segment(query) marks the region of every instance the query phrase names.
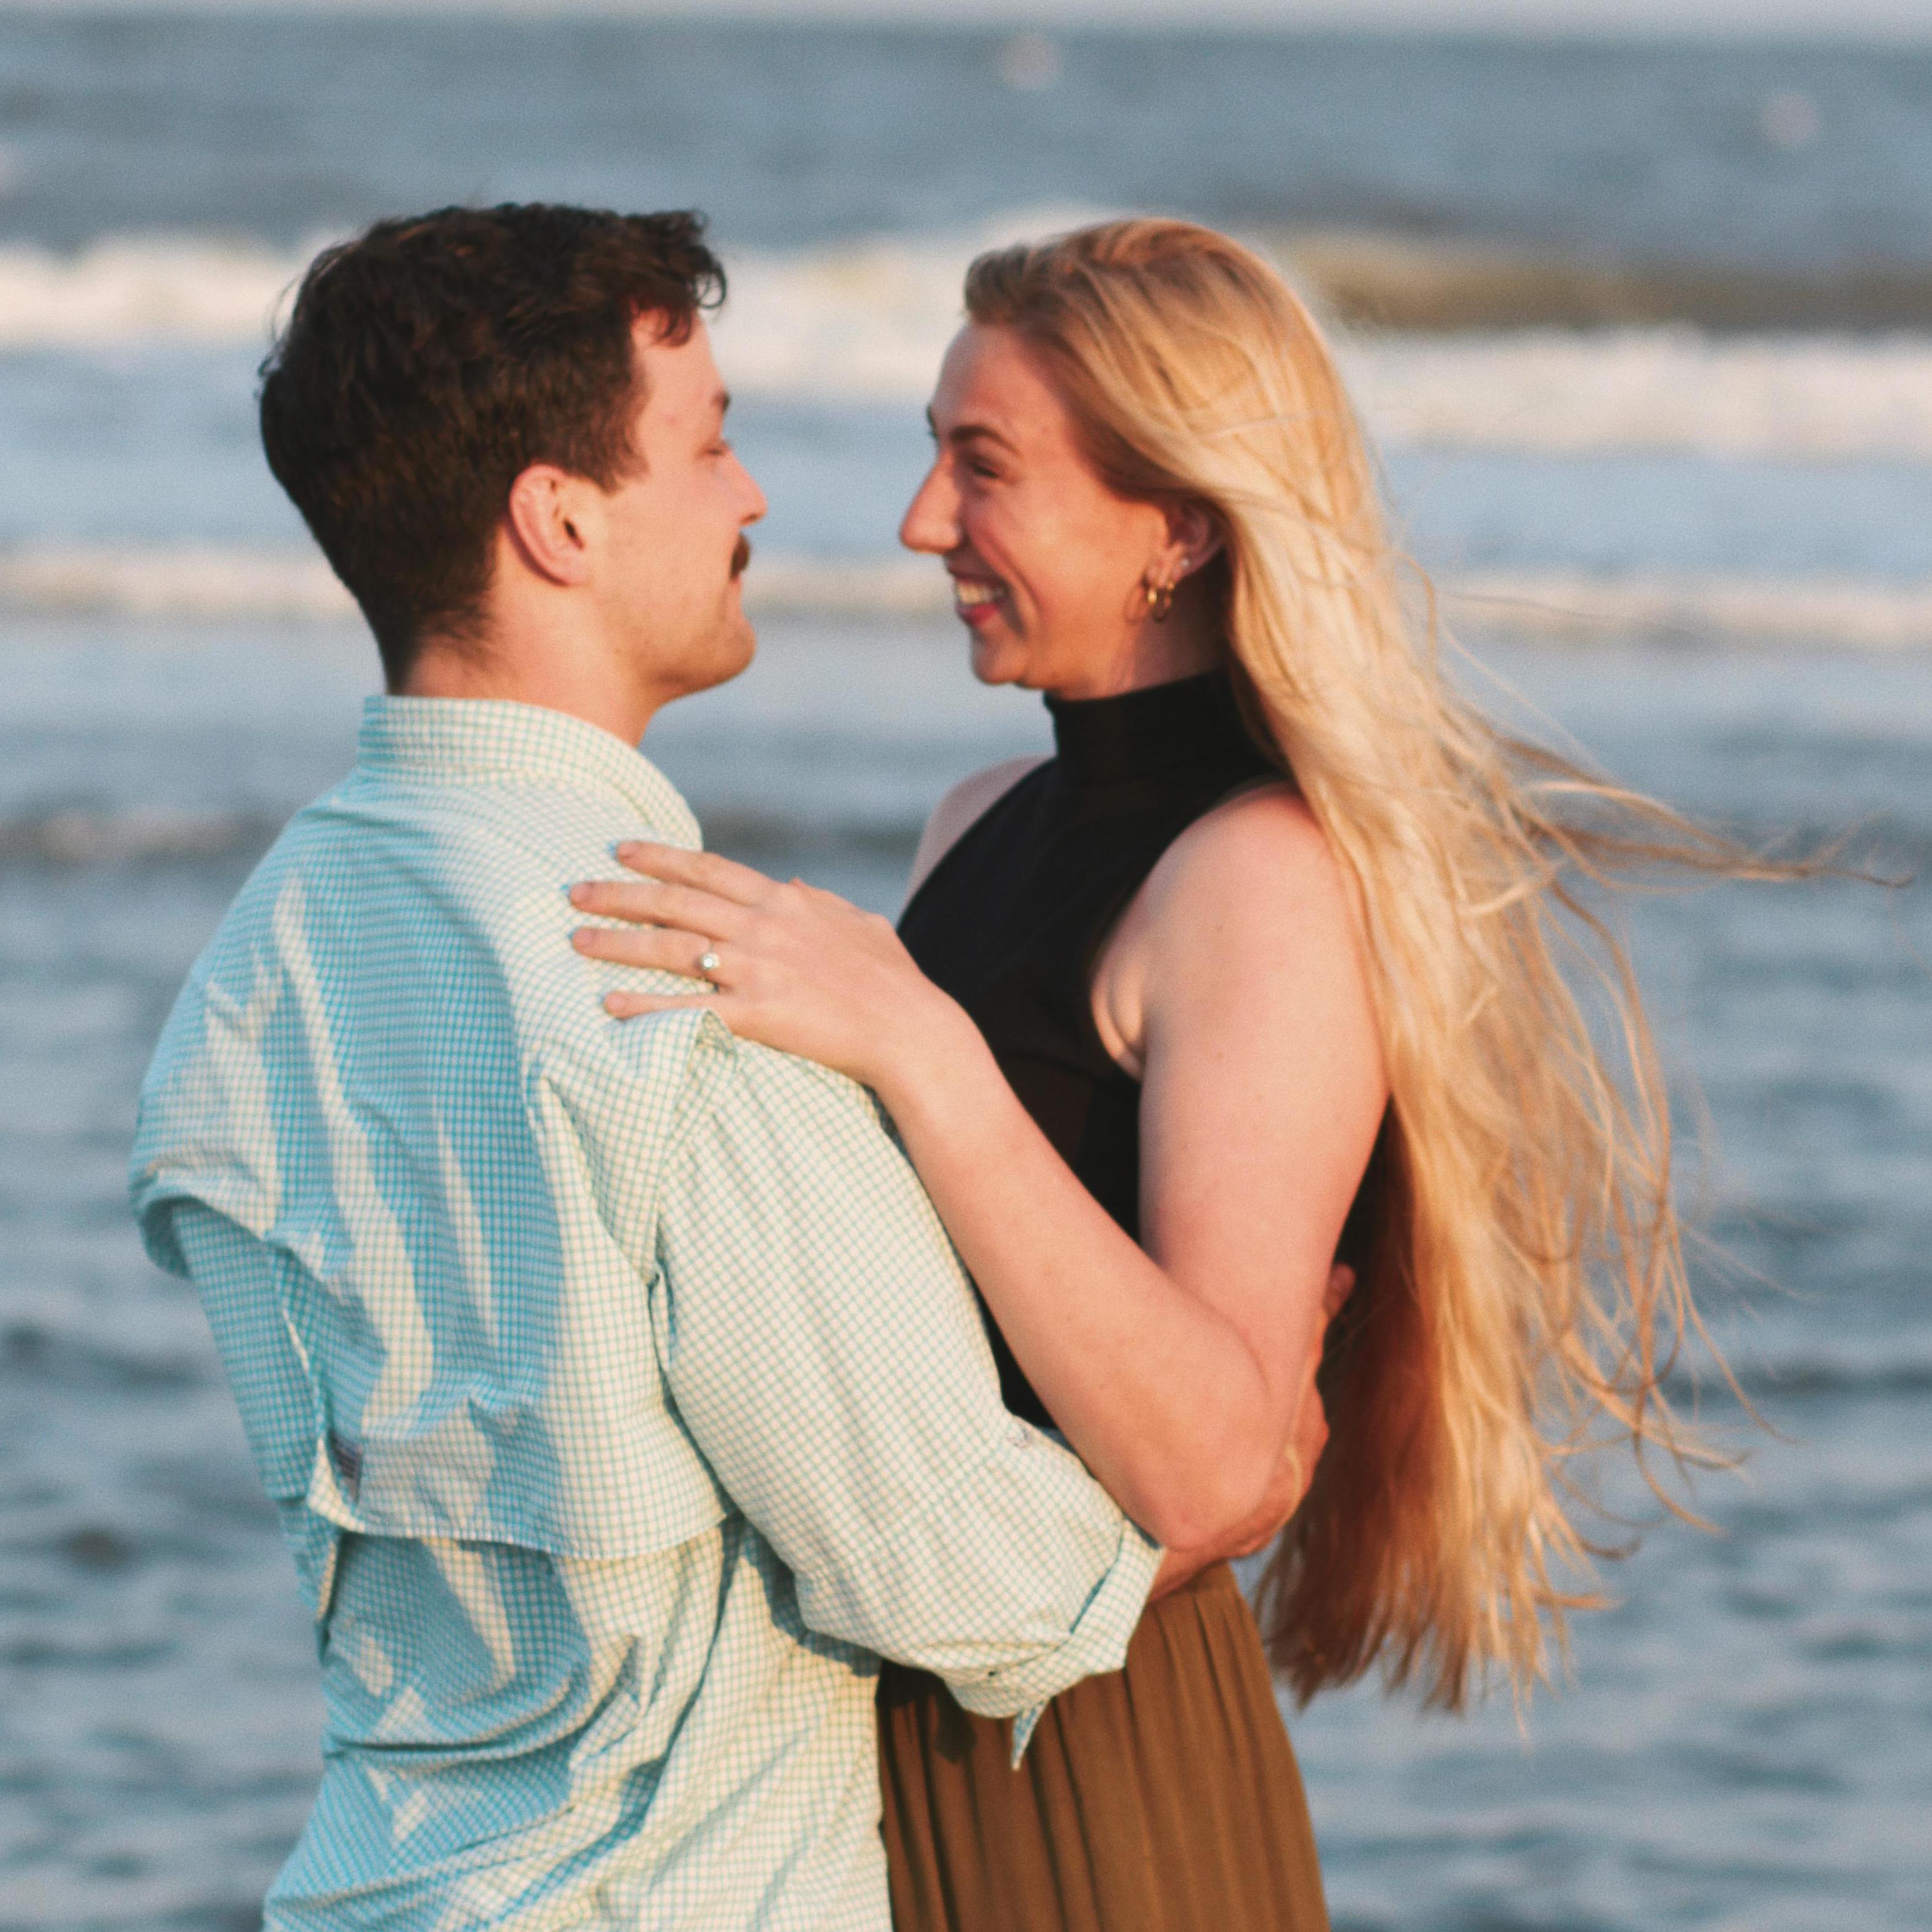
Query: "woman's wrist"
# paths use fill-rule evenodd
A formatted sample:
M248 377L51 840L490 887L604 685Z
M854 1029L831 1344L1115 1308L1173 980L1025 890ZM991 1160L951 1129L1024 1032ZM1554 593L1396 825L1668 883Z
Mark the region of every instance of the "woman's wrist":
M929 1111L945 1111L949 1098L957 1102L962 1083L997 1066L976 1025L956 1000L936 987L927 986L917 1000L901 1008L883 1034L876 1076L868 1083L902 1126Z

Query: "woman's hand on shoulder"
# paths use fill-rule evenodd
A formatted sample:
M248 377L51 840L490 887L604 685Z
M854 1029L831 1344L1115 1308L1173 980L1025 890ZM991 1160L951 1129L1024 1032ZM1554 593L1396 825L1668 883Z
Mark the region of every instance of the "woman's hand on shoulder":
M814 1060L885 1093L895 1076L907 1076L976 1033L962 1010L918 970L890 921L796 878L784 883L718 855L642 842L619 847L617 857L638 878L585 881L572 888L571 902L580 911L624 923L578 928L572 942L585 956L623 965L670 971L706 984L685 995L618 990L605 996L605 1008L620 1019L684 1008L713 1010L737 1036Z

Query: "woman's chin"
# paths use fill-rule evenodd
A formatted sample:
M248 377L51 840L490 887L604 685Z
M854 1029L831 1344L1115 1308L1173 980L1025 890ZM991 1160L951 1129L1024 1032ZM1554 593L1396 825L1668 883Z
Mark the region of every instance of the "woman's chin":
M1013 639L990 635L985 630L975 628L970 632L970 660L972 673L978 681L992 686L1022 682L1025 654Z

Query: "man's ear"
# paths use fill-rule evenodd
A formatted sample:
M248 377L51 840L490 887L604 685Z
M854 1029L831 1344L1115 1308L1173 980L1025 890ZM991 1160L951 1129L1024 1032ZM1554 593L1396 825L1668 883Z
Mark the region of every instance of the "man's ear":
M592 545L598 531L598 513L595 485L550 464L537 464L523 470L511 484L505 518L512 540L527 565L536 574L558 586L576 586L589 580Z

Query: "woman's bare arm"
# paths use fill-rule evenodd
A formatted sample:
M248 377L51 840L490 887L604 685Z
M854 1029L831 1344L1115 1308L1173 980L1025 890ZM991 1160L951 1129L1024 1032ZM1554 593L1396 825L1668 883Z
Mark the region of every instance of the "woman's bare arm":
M1108 949L1097 989L1102 1031L1142 1078L1142 1249L1124 1240L1045 1142L986 1054L964 1042L880 1090L926 1184L1020 1363L1069 1437L1125 1505L1164 1540L1183 1548L1220 1544L1252 1514L1289 1444L1325 1319L1324 1304L1334 1246L1378 1130L1385 1098L1377 1039L1347 902L1334 862L1304 806L1280 788L1233 802L1190 830L1161 862Z
M723 955L722 992L689 1000L614 994L617 1013L706 1004L740 1034L838 1066L880 1092L953 1238L1031 1380L1078 1450L1130 1514L1169 1546L1201 1550L1238 1538L1272 1490L1309 1395L1334 1246L1380 1120L1383 1081L1352 920L1334 863L1304 808L1280 788L1226 805L1183 835L1130 909L1101 976L1106 1024L1136 1034L1144 1062L1144 1250L1101 1210L1024 1112L971 1021L914 967L888 922L796 882L782 886L714 856L647 848L637 858L646 881L589 885L576 896L584 910L658 923L639 932L587 928L578 944L596 956L688 971L708 941Z

